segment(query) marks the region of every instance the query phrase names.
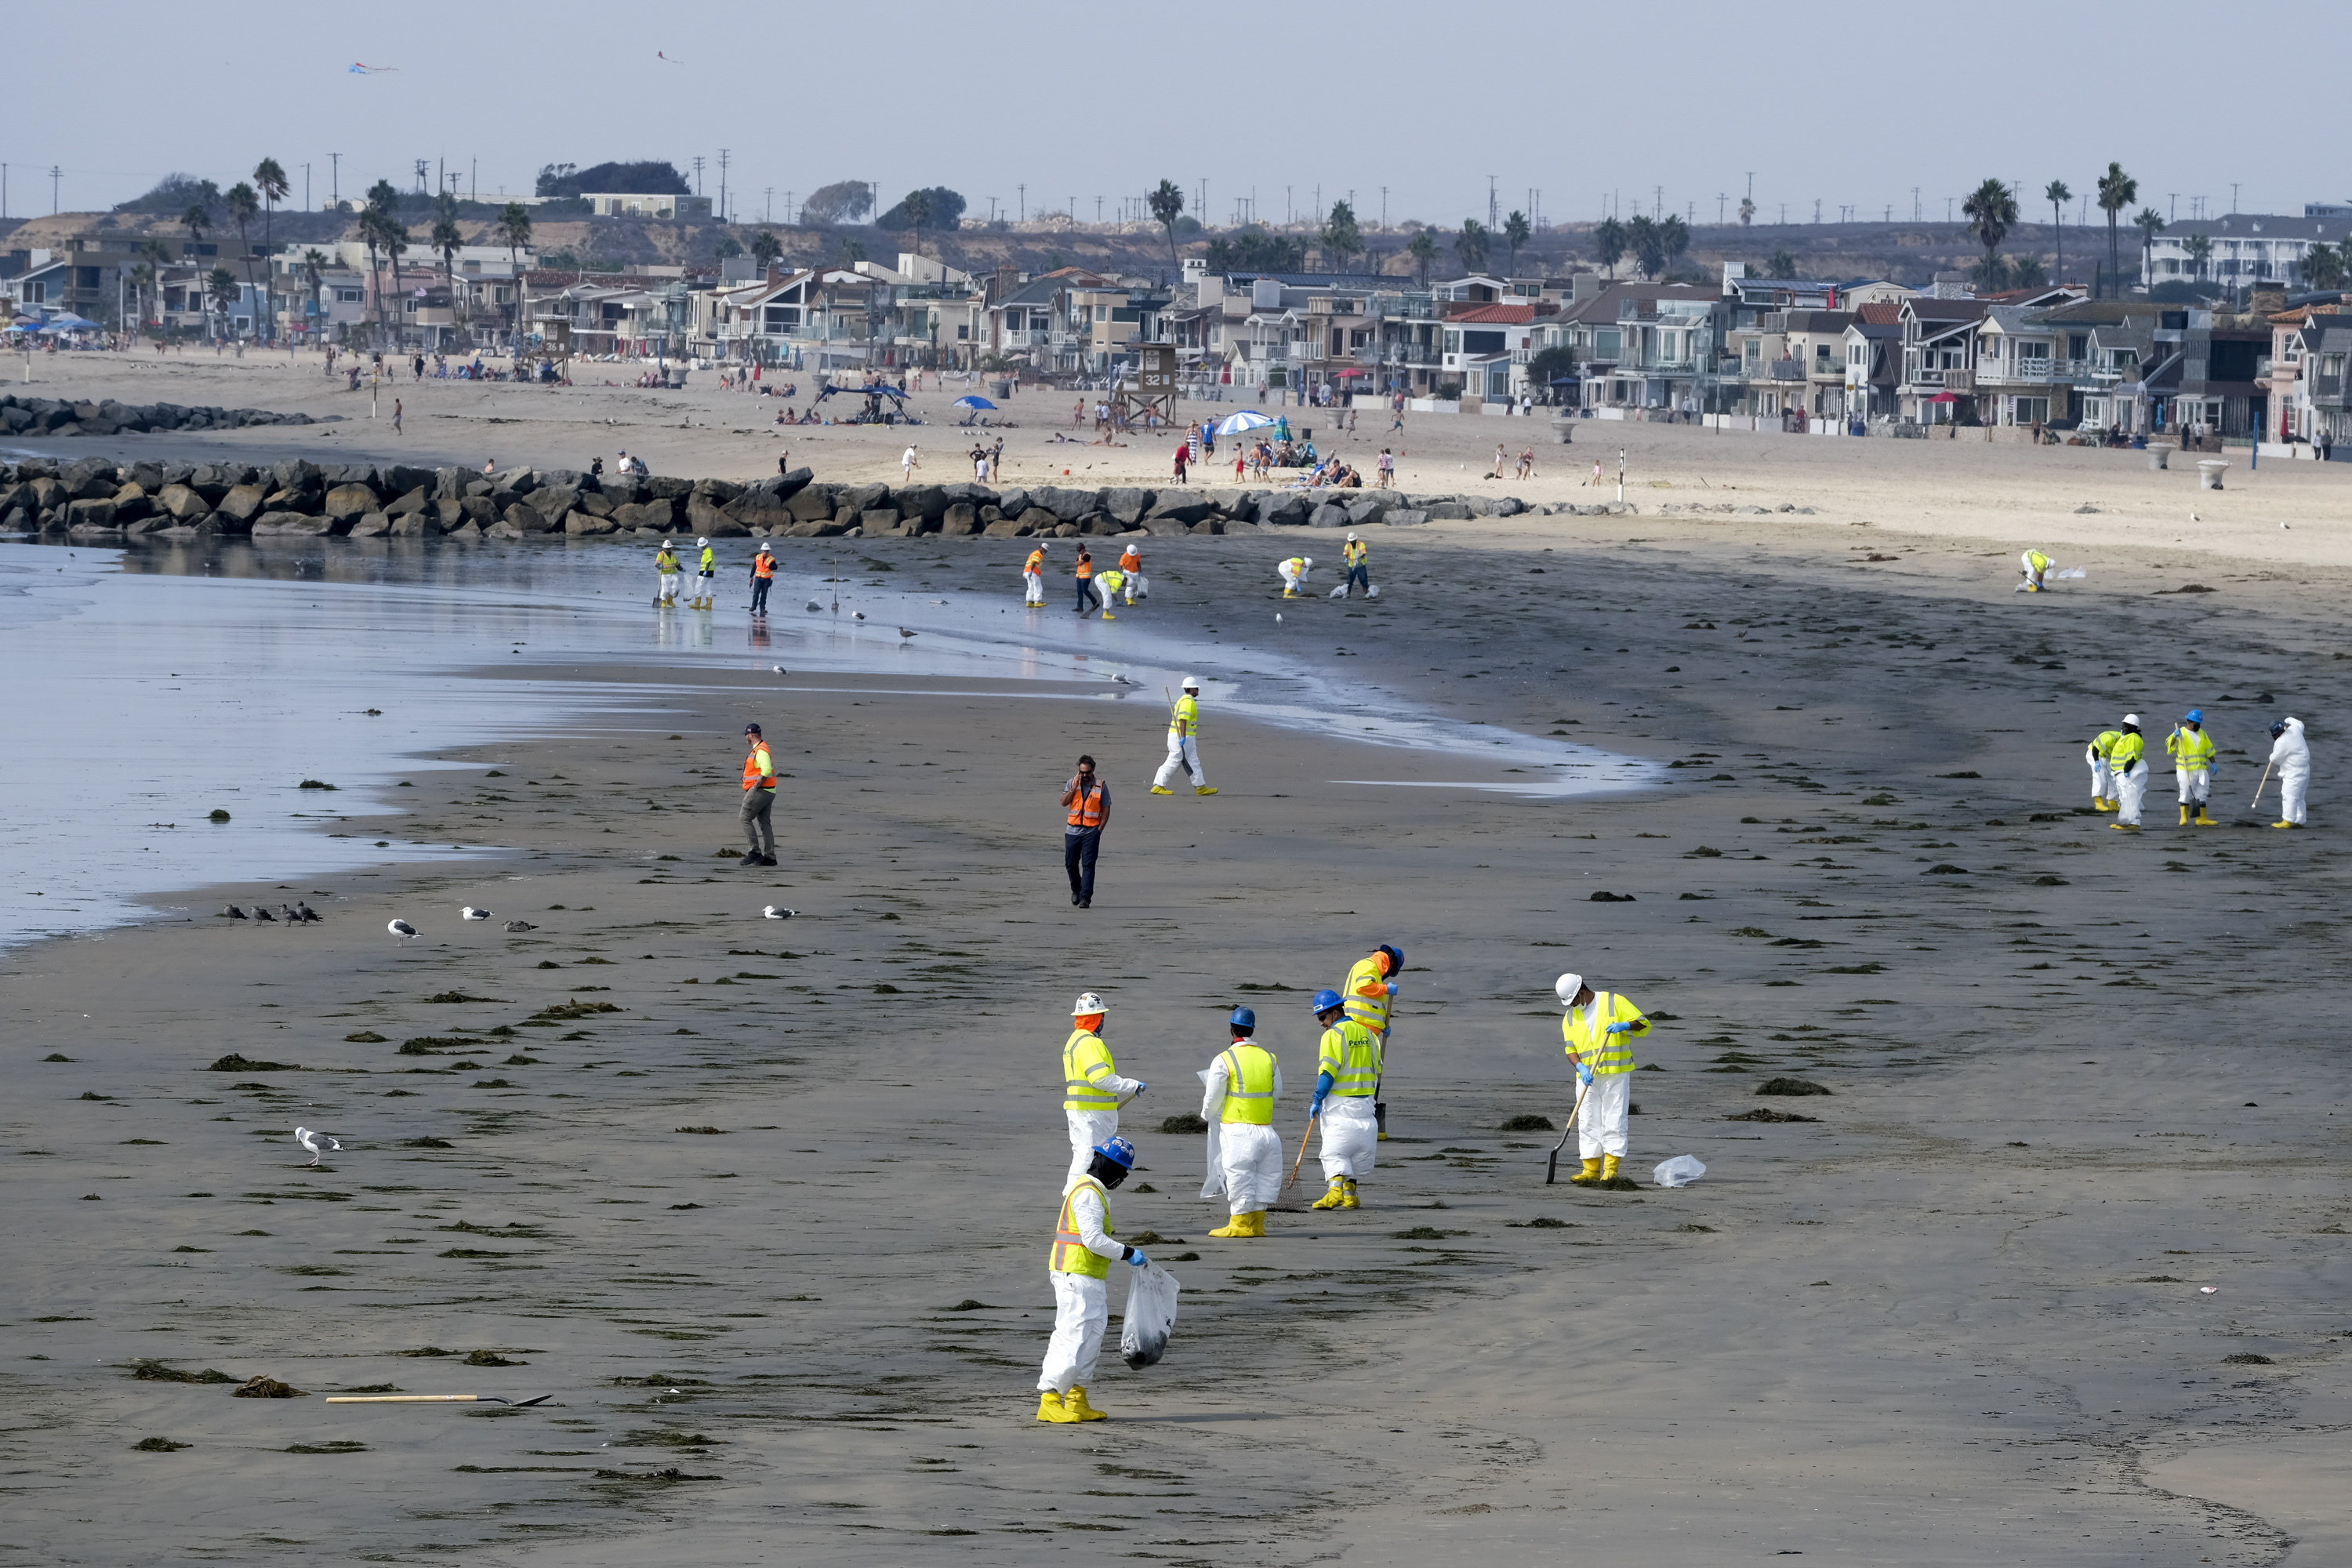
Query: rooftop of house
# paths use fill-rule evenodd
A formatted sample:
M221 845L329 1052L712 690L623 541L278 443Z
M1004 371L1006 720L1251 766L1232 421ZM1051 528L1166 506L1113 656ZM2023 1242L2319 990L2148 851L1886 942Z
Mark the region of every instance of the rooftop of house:
M1451 325L1528 325L1535 319L1536 311L1532 305L1496 303L1475 306L1448 316L1445 321Z
M1881 301L1863 304L1856 311L1861 324L1867 326L1899 326L1902 310L1902 301Z

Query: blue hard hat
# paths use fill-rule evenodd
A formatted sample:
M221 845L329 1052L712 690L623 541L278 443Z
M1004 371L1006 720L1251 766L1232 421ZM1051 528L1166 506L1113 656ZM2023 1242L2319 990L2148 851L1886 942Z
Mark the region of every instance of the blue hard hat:
M1247 1007L1235 1007L1230 1016L1229 1023L1232 1027L1238 1029L1254 1030L1256 1021L1254 1010Z
M1136 1155L1133 1145L1124 1137L1115 1135L1103 1144L1093 1147L1093 1152L1109 1160L1122 1168L1131 1170L1134 1166Z
M1317 993L1312 999L1311 1011L1318 1016L1326 1011L1344 1006L1344 1000L1338 992L1327 988Z
M2201 723L2203 716L2200 709L2192 709L2186 713L2184 722Z

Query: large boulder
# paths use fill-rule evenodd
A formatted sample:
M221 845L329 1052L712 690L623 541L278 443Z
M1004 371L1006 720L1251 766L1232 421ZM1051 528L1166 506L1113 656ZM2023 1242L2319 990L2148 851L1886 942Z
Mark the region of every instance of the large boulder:
M226 490L217 503L216 509L223 516L243 522L253 522L262 512L266 495L261 487L255 484L240 483Z
M1382 514L1381 521L1387 526L1417 526L1424 524L1431 521L1428 511L1417 508L1399 507L1393 508Z
M687 527L695 536L713 538L748 536L748 527L739 522L703 496L694 495L689 498L687 506Z
M144 487L134 481L121 486L110 499L114 504L116 521L126 524L158 515L152 495Z
M1009 518L1017 518L1031 506L1029 491L1025 488L1015 487L1003 492L996 500L996 503L1003 514Z
M943 516L940 531L945 537L961 537L969 536L978 531L981 526L978 509L970 501L959 501L950 505Z
M641 489L655 500L679 500L690 495L693 489L693 482L684 479L664 476L651 476L641 482Z
M438 503L429 503L425 510L391 517L390 534L394 537L431 537L438 535L443 531L437 510Z
M326 492L321 507L322 513L339 522L352 521L381 508L383 500L367 484L347 481L337 485Z
M1131 528L1139 523L1150 510L1156 498L1155 491L1137 487L1122 487L1105 489L1102 493L1103 510L1124 526Z
M928 523L936 523L942 520L950 502L945 486L932 484L902 487L894 496L893 504L904 516L921 519Z
M747 529L766 529L772 533L789 529L796 520L790 507L777 499L772 491L756 489L745 493L723 509L727 516Z
M273 464L268 470L271 489L297 491L323 488L322 471L317 465L299 458L288 458Z
M406 491L383 509L388 516L394 519L425 512L432 508L425 485L418 485Z
M270 537L324 536L333 532L333 521L327 517L290 511L271 511L254 519L251 531L256 537Z
M92 458L79 460L68 467L60 477L72 500L95 500L110 498L121 486L120 467L110 460Z
M997 492L980 483L965 481L941 486L942 490L950 505L960 501L971 503L974 507L999 505L1001 499Z
M385 494L398 496L421 488L427 489L429 500L431 489L436 484L436 474L435 470L406 465L386 465L379 470L378 483Z
M1052 510L1033 505L1022 512L1018 519L1018 531L1025 536L1051 531L1059 524L1060 520Z
M1309 507L1305 492L1266 492L1257 497L1255 521L1265 526L1303 526L1307 521Z
M1378 492L1349 500L1343 503L1350 526L1360 526L1378 522L1381 515L1399 503L1399 498L1392 493Z
M1462 500L1454 498L1441 498L1429 500L1420 508L1431 521L1468 521L1474 514L1471 506Z
M462 499L467 492L467 488L474 477L467 470L454 466L438 468L434 470L433 495L436 500L455 500Z
M540 486L537 475L530 468L519 468L494 474L491 479L490 496L503 507L529 495Z
M703 500L714 507L723 508L740 497L744 487L721 479L706 478L694 482L690 494L692 498Z
M813 469L803 467L790 471L772 480L763 481L762 486L780 502L787 501L811 483L814 478Z
M74 500L68 503L66 510L68 527L75 529L110 529L117 526L116 507L112 500L104 498Z
M845 509L854 511L881 509L890 504L890 489L885 484L877 483L844 488L835 500L835 515Z
M381 537L390 533L394 521L381 510L369 512L354 521L350 527L346 537L357 539Z
M618 526L613 519L595 515L583 510L575 510L566 516L563 528L568 536L582 537L604 535L615 532Z
M547 517L552 519L563 518L577 506L581 492L577 487L542 484L530 495L530 504Z
M1160 496L1144 521L1166 520L1180 522L1188 527L1209 517L1216 510L1214 504L1205 497L1194 492L1169 492Z
M1170 518L1147 519L1141 525L1145 531L1156 536L1170 537L1184 536L1192 531L1186 523Z
M520 535L538 535L551 531L556 526L555 522L543 515L530 503L520 500L509 503L501 512L499 521L507 528Z
M830 519L835 510L835 497L836 486L812 484L796 491L787 499L786 507L797 523Z
M614 509L613 520L619 528L644 529L665 532L674 531L676 526L676 518L671 500L663 500L636 503L626 503Z
M156 498L157 508L177 523L193 524L210 513L212 509L199 493L184 484L173 483L163 486Z
M903 522L908 520L896 508L883 508L865 510L859 514L858 524L866 537L875 537L899 532ZM919 519L911 520L919 529Z
M139 486L151 496L159 493L169 481L161 464L153 461L142 460L131 465L126 471L128 482Z
M1346 508L1330 502L1325 502L1315 507L1308 516L1307 527L1321 529L1339 529L1348 527L1351 521Z
M1101 510L1101 491L1046 486L1030 493L1029 505L1051 511L1058 521L1074 522L1092 511Z
M597 517L609 519L614 515L617 502L614 499L598 491L589 490L581 492L577 503L578 509Z

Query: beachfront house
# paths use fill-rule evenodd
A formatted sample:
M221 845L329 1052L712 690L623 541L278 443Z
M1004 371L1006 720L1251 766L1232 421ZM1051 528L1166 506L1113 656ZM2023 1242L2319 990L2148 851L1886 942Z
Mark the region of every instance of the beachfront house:
M1853 311L1823 310L1790 310L1762 313L1756 328L1734 328L1727 336L1739 353L1743 392L1734 411L1782 421L1784 428L1802 432L1820 420L1840 421L1846 412L1847 372L1846 332L1857 319Z
M1982 419L1998 426L2104 430L2114 424L2114 388L2133 377L2152 349L2158 307L2145 301L2082 300L2071 291L2054 305L2023 306L1990 302L1978 335L1975 391Z
M2168 282L2200 283L2235 289L2263 280L2295 288L2303 283L2302 258L2315 244L2341 245L2352 237L2352 215L2291 216L2278 215L2232 214L2219 217L2175 220L2156 232L2142 247L2141 282L2149 287Z
M1897 393L1902 358L1902 327L1899 303L1876 302L1859 305L1843 337L1844 414L1847 422L1894 419L1899 407Z
M1977 333L1989 307L1982 300L1923 295L1901 302L1902 370L1897 388L1898 417L1919 425L1979 423L1974 389Z
M1690 285L1622 282L1605 285L1567 304L1543 322L1536 349L1563 349L1570 353L1575 384L1568 402L1610 417L1685 417L1701 411L1714 411L1727 300L1722 290Z

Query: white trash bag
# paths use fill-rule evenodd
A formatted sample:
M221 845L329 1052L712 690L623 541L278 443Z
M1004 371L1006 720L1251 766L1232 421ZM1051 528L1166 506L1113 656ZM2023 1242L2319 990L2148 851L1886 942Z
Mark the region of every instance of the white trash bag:
M1138 1369L1158 1363L1162 1359L1177 1315L1180 1283L1156 1262L1148 1262L1142 1268L1131 1269L1120 1341L1121 1354L1129 1367Z
M1380 595L1380 587L1376 584L1368 585L1368 598L1377 599Z
M1333 589L1327 595L1327 598L1341 598L1345 596L1348 591L1348 584L1343 583Z
M1696 1157L1685 1154L1674 1157L1658 1164L1654 1170L1654 1179L1658 1187L1675 1188L1689 1184L1705 1175L1706 1168Z
M2058 580L2074 580L2084 579L2088 576L2086 568L2074 567L2062 570L2054 574L2054 578Z

